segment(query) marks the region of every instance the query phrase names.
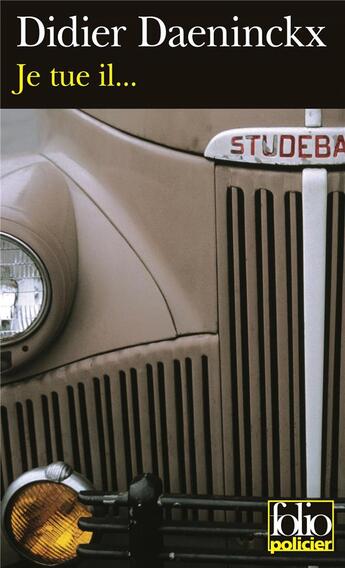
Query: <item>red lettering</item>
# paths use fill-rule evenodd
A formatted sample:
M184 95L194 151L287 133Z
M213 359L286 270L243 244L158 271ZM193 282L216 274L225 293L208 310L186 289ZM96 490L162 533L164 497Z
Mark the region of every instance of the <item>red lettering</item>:
M263 135L262 149L264 157L265 156L276 156L277 152L277 136L275 135L273 136L272 141L272 147L270 148L268 147L267 140L267 136Z
M291 135L282 135L280 139L280 146L279 153L281 157L293 157L295 152L295 137ZM290 149L288 152L285 148L284 150L285 141L291 142L290 143Z
M260 139L260 135L249 135L245 138L251 140L250 151L252 156L255 156L255 149L256 141Z
M328 136L326 135L316 135L315 140L315 154L316 158L326 158L330 157L331 153L330 144L330 140Z
M301 135L297 138L299 139L298 149L300 158L311 158L312 156L313 155L304 151L308 148L308 144L304 143L304 141L312 139L312 136L310 135Z
M231 143L232 147L231 150L231 154L243 154L244 152L244 146L242 142L241 142L243 138L242 136L236 136L231 138ZM233 149L233 147L237 148L238 149Z
M337 139L337 140L334 151L334 155L335 159L337 157L339 153L345 153L345 140L344 135L339 135Z
M310 134L277 134L268 130L268 134L249 134L242 136L234 136L230 137L230 154L254 157L260 155L263 157L278 157L282 159L309 160L307 159L324 160L331 158L338 158L339 155L345 156L345 135L318 134L314 133Z

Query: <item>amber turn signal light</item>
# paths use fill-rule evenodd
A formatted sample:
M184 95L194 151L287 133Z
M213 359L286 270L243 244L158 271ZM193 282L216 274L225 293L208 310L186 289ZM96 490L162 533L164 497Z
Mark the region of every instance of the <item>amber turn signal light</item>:
M91 516L89 509L78 501L78 491L90 488L90 484L80 476L74 473L66 464L56 463L44 468L39 468L26 473L15 481L8 489L9 497L5 495L4 525L8 538L18 553L33 562L47 566L57 566L73 560L77 554L77 549L80 544L86 544L90 542L93 533L81 531L78 526L78 522L81 517ZM37 479L42 470L45 474L43 479ZM67 472L71 472L65 479L61 479L61 472L63 477ZM16 485L13 493L13 485Z

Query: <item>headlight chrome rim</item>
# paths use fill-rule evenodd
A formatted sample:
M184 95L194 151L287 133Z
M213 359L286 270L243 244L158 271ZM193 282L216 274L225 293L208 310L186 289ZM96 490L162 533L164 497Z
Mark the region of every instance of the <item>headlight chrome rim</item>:
M0 238L14 243L24 251L30 258L36 266L40 274L43 284L43 298L41 307L38 314L30 325L23 331L8 337L0 337L0 345L5 347L17 344L28 338L30 336L42 325L48 314L51 305L52 295L52 287L48 271L44 263L39 256L27 243L11 234L0 230Z

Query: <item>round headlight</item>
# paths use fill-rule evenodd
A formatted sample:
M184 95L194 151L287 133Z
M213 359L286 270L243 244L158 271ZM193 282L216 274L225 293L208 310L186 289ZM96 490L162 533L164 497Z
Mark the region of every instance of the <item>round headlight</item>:
M13 343L30 335L40 324L43 320L49 307L50 297L50 286L48 274L43 264L37 255L26 244L12 236L2 233L0 237L1 256L0 303L0 315L1 319L0 338L3 344Z
M81 531L78 526L78 522L81 517L87 517L91 515L90 510L78 501L78 492L92 487L79 474L75 474L66 464L56 463L44 468L39 468L26 473L19 477L8 489L4 499L4 527L10 541L21 555L33 562L46 566L57 566L73 560L77 554L77 549L80 544L89 544L93 533ZM67 472L67 479L60 480L60 472Z

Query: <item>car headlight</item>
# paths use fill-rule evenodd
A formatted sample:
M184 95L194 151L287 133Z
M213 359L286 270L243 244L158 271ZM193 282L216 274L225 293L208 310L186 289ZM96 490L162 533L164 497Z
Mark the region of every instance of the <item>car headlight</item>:
M0 339L3 344L10 344L29 336L40 324L43 320L49 307L51 290L48 274L41 260L26 244L10 235L0 234L0 241L1 254L0 267L1 272L0 279Z
M20 555L32 562L47 566L54 566L61 565L74 559L77 554L77 547L81 544L86 544L90 542L93 533L81 531L78 526L78 522L81 517L87 517L91 515L90 511L78 501L77 495L79 491L91 489L90 483L61 461L44 468L37 468L22 475L10 485L4 497L3 512L3 526L10 542Z
M1 240L0 251L1 255L0 294L0 340L2 347L0 360L2 373L7 376L5 380L11 380L19 367L24 366L40 353L45 353L46 348L60 333L71 311L75 293L78 273L77 236L73 203L68 183L62 174L45 161L19 167L2 178L1 193Z

